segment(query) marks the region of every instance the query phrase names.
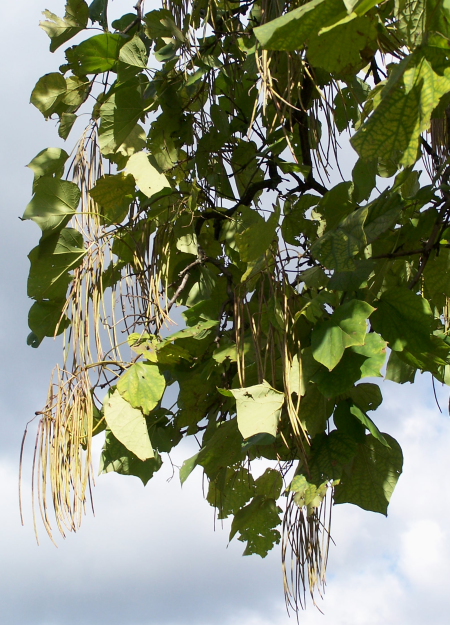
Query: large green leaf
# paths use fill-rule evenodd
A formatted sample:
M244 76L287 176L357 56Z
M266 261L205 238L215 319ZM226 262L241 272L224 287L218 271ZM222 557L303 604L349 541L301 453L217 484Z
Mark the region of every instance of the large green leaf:
M432 298L444 295L448 297L450 296L450 249L439 249L439 255L431 257L424 270L424 281L425 293Z
M276 500L280 497L283 486L283 478L280 472L275 469L268 468L261 476L257 478L255 482L256 494L262 496Z
M183 372L178 372L177 376L177 380L180 386L178 398L178 403L179 411L178 415L180 426L193 426L206 417L209 411L218 401L217 390L218 380L202 367L194 371L190 370Z
M264 49L277 50L294 50L303 48L310 37L317 34L321 28L344 11L345 6L342 0L312 0L282 16L254 29L254 33Z
M55 111L58 105L64 97L67 91L67 84L63 75L59 71L42 76L36 84L31 95L30 102L47 118L51 116Z
M203 446L196 458L196 463L201 465L204 469L207 476L211 479L215 479L220 470L233 465L240 461L244 455L242 449L242 436L239 431L237 425L237 420L234 418L223 423L218 423L216 428L207 439L203 441ZM185 480L187 476L187 467L193 470L193 462L188 463L183 475Z
M382 402L382 396L380 388L377 384L369 383L360 383L352 389L349 394L356 405L366 412L370 410L376 410Z
M255 482L250 472L242 466L236 469L232 468L225 468L220 471L215 479L210 481L207 497L208 502L219 509L218 518L221 519L227 518L231 514L235 514L252 498L255 493Z
M74 124L77 119L77 115L70 113L62 113L58 130L58 134L62 139L66 140L72 129Z
M70 324L66 316L61 313L66 300L53 301L38 301L34 303L29 312L28 317L28 323L29 327L39 342L38 344L33 344L34 347L37 347L44 337L52 337L63 332Z
M124 475L132 475L138 477L145 486L152 477L155 472L158 471L162 464L161 458L158 453L152 458L142 460L132 453L114 436L112 432L108 431L105 440L105 442L100 459L99 473L103 474L111 472L115 472Z
M350 405L350 413L360 421L364 426L372 435L376 439L382 444L387 447L390 447L385 437L381 433L378 428L372 420L364 411L354 404Z
M119 57L120 49L124 42L124 38L118 34L105 33L105 34L96 35L88 39L66 51L67 58L73 72L78 75L83 76L87 74L96 74L106 72L114 69Z
M308 47L308 58L314 66L321 67L327 71L343 74L357 71L365 65L371 49L375 52L377 48L377 38L376 19L370 15L343 22L331 29L311 38Z
M342 477L341 482L335 489L334 503L352 503L366 510L377 512L387 515L388 505L402 470L403 458L401 448L395 439L385 434L389 447L384 446L369 433L363 444L359 444L356 455L351 465Z
M353 271L335 271L329 282L329 288L334 290L350 292L355 291L364 286L369 277L372 273L375 265L375 261L368 259L362 259L355 262Z
M218 325L218 321L214 319L215 320L207 320L196 323L196 324L179 331L167 337L163 343L158 349L160 349L168 343L177 340L191 338L201 341L211 334L211 333Z
M228 390L220 389L221 394L236 398L238 428L245 440L256 434L263 433L267 433L276 436L282 407L284 403L285 398L284 394L272 388L268 382L264 381L264 383L245 388Z
M414 382L416 372L416 368L403 361L399 356L397 352L392 351L388 361L386 373L386 379L395 382L399 384L403 384L407 382L412 383Z
M99 133L99 140L102 153L106 155L111 154L116 152L120 146L128 140L135 130L137 123L143 114L144 110L144 103L137 83L131 82L127 82L122 86L118 87L108 99L102 105L100 111L101 123Z
M66 84L67 90L62 100L63 107L58 107L58 113L60 113L60 109L66 112L74 112L78 110L80 106L84 103L89 95L93 83L85 77L70 76L66 78Z
M386 192L381 194L379 198L373 202L368 207L368 215L364 227L368 243L372 243L382 234L396 223L404 206L400 194Z
M421 50L402 61L403 74L397 67L381 93L381 101L370 118L358 131L352 139L353 145L361 157L367 160L380 159L386 161L392 160L406 166L414 164L418 157L420 134L429 128L432 112L437 106L441 97L450 90L450 68L437 72Z
M60 148L47 148L38 153L27 166L34 172L35 177L35 181L41 177L53 175L58 178L61 178L64 172L64 167L69 156L66 151Z
M138 34L120 48L119 59L122 63L138 68L143 69L147 68L148 58L147 50L142 40Z
M164 376L160 372L158 366L155 364L144 362L137 362L120 378L117 388L122 397L128 401L134 408L140 408L145 414L149 414L158 404L161 400L164 393L166 384Z
M150 162L146 152L141 151L131 156L128 161L126 171L127 172L133 175L137 185L143 194L150 197L167 187L171 187L165 175L159 172Z
M328 434L324 433L316 436L312 444L310 462L311 478L316 485L320 485L325 481L340 479L345 465L349 464L355 456L357 449L357 444L350 435L334 430Z
M34 248L28 256L31 264L27 287L28 296L38 300L49 299L65 299L67 288L71 280L69 272L79 266L86 252L82 235L77 230L66 228L60 232L41 241L40 245Z
M389 343L389 347L395 351L401 351L406 348L412 352L433 351L433 346L430 339L431 325L433 317L428 301L405 287L386 290L377 303L377 309L371 317L371 323L375 330Z
M314 358L325 366L330 370L334 368L342 358L345 348L355 345L363 345L365 341L367 330L367 319L375 309L366 302L354 299L339 307L333 314L329 320L318 324L312 332L311 342Z
M89 192L95 201L99 206L102 217L106 224L117 223L121 223L125 218L129 210L130 204L134 198L135 192L135 181L131 174L120 173L115 175L106 175L99 179L94 187Z
M355 353L352 347L345 350L343 357L332 371L327 370L327 368L321 366L320 370L313 375L312 380L317 384L320 391L325 397L330 398L347 393L356 382L361 379L362 369L367 359L365 356Z
M105 399L104 406L104 414L106 422L108 426L114 435L125 447L142 461L152 458L155 456L148 433L147 424L144 416L141 410L132 407L130 403L123 398L117 389L110 396Z
M36 222L43 232L44 237L51 235L54 231L63 227L75 213L79 203L81 195L80 191L77 185L71 182L45 176L36 183L33 196L24 213L23 219L30 219Z
M361 378L368 377L382 377L381 370L385 363L387 350L387 343L376 333L372 332L367 335L364 345L360 346L354 346L350 349L356 353L364 356L367 358L361 366Z
M47 19L39 23L41 28L47 33L51 40L50 47L50 51L53 52L59 47L85 28L86 28L89 16L89 10L85 0L67 0L65 10L65 15L63 19L48 10L44 10L43 14Z
M376 163L362 159L358 159L352 171L352 175L354 187L353 197L357 201L368 200L376 184Z

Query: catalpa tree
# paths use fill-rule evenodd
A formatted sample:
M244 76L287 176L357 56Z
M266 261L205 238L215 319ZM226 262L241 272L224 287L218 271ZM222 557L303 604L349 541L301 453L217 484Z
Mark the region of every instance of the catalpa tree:
M145 12L143 0L110 24L107 0L67 0L64 18L45 10L41 25L50 38L52 53L76 36L65 52L66 64L38 79L30 100L46 118L57 119L59 137L67 140L73 127L82 131L71 156L61 148L45 148L28 164L34 173L33 196L23 215L43 231L38 244L29 254L28 296L35 300L29 314L29 344L37 348L43 339L64 333L64 359L54 372L45 407L40 411L34 465L35 492L46 529L51 532L49 508L53 506L59 531L77 530L91 490L93 435L105 439L99 471L138 476L145 485L175 447L188 436L198 441L198 450L180 467L181 482L199 465L208 483L207 498L220 519L231 517L231 535L245 543L245 553L264 556L281 540L288 603L296 610L325 578L331 505L348 502L384 515L403 466L400 444L377 428L375 412L383 400L376 377L404 384L425 370L441 383L450 380L449 296L450 292L450 188L449 184L450 8L449 0L195 0L164 0L162 7ZM350 174L332 185L351 151L356 162Z

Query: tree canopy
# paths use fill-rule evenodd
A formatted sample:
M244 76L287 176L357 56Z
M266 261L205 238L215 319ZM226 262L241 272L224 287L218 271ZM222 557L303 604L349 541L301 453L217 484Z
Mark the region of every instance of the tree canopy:
M146 485L170 451L190 436L199 448L180 468L181 483L200 465L207 482L207 499L221 519L231 517L231 535L246 544L244 554L266 555L280 541L288 602L296 610L325 580L331 505L347 502L384 515L402 470L402 452L398 442L375 425L382 394L376 378L411 384L417 372L429 372L436 381L449 384L450 208L449 126L450 94L450 2L446 0L165 0L160 8L145 13L143 0L112 24L108 18L108 0L67 0L64 18L45 10L41 26L49 37L52 52L76 37L65 51L66 64L38 79L30 100L46 119L57 119L59 137L66 140L88 120L71 154L60 148L45 148L28 164L34 174L33 194L23 217L37 222L42 236L29 256L28 296L35 300L29 312L29 345L37 348L44 338L64 334L64 358L53 374L46 404L40 412L34 466L34 484L44 525L51 535L50 502L60 531L77 530L91 492L93 436L104 436L100 471L136 476ZM350 175L344 164L356 160Z

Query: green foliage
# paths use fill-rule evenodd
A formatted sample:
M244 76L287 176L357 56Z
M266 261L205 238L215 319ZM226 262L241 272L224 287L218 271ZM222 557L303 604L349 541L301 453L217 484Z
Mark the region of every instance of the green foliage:
M413 382L417 371L428 371L440 382L449 383L450 227L449 145L450 63L450 14L447 0L388 1L313 0L299 3L268 3L263 12L258 2L169 2L143 15L141 4L110 25L107 0L68 0L64 19L46 11L42 26L49 36L51 52L94 23L104 32L79 38L65 51L67 63L38 79L30 100L45 117L57 120L59 137L66 139L77 120L87 113L90 120L72 158L61 148L45 148L28 164L34 175L31 200L23 216L38 223L43 236L29 255L30 346L66 330L66 366L53 385L41 424L38 450L65 447L68 461L49 460L57 519L78 518L73 502L85 500L92 435L106 436L100 471L138 476L146 485L169 452L186 437L195 437L199 449L179 469L182 484L195 469L204 471L208 500L221 519L231 517L231 535L246 543L245 554L265 555L281 538L286 562L291 547L296 579L321 583L326 553L320 546L329 504L347 502L384 515L403 467L399 444L375 424L382 396L377 377L401 384ZM347 136L356 153L353 171L333 187L326 174L344 158L339 150ZM175 404L167 410L168 386L173 388ZM173 331L172 318L182 325Z

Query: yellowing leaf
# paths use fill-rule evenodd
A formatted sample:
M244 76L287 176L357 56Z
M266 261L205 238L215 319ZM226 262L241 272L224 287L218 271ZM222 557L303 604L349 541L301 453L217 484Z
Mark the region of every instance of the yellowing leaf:
M262 384L240 389L220 390L221 393L228 396L232 396L236 399L238 428L245 440L257 434L262 433L268 433L275 437L277 433L278 424L281 414L281 409L284 403L284 393L278 391L272 388L268 382L264 381Z
M148 154L142 151L131 156L126 167L126 172L130 173L134 176L137 185L143 194L150 197L164 188L170 186L166 176L158 172L156 168L152 166L148 158Z
M104 414L106 422L108 426L116 438L130 451L141 460L146 460L154 457L154 453L149 436L146 421L140 409L133 408L129 402L122 398L122 397L117 389L104 401Z

